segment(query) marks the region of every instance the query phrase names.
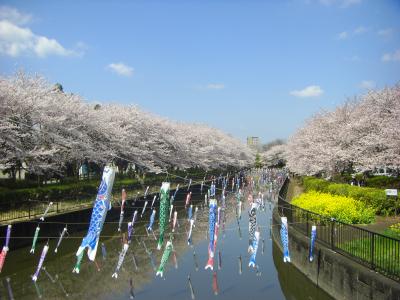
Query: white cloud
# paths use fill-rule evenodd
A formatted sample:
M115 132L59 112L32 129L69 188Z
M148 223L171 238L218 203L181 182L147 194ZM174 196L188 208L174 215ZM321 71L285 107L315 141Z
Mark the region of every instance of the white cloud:
M6 20L14 24L19 25L24 25L32 21L32 15L19 12L17 9L7 6L0 6L0 20Z
M32 21L32 15L19 12L17 9L6 6L0 6L0 54L15 57L22 55L34 55L43 58L51 55L68 56L78 56L83 55L83 49L79 49L79 51L72 50L64 48L56 39L48 38L48 37L35 34L29 27L21 27Z
M392 53L385 53L381 58L383 62L388 62L392 61L396 62L400 61L400 49L399 49Z
M132 67L128 66L121 62L119 63L112 63L108 65L108 68L115 73L122 76L128 76L126 77L132 76L134 70Z
M308 86L301 90L295 90L290 92L291 95L297 97L303 98L312 97L317 97L323 94L324 92L320 87L315 85L310 85L312 86Z
M6 20L2 20L0 23L0 54L16 57L23 54L33 54L42 58L51 55L58 55L62 56L79 55L76 51L65 49L59 42L54 39L50 39L44 36L36 35L28 28L20 27Z
M359 85L360 88L365 89L372 89L376 87L376 83L374 81L370 80L366 80L362 81Z
M221 83L210 83L205 87L208 89L220 90L225 88L225 85Z
M338 39L340 40L344 40L352 37L356 35L360 35L365 33L368 32L368 28L367 28L363 26L359 26L353 30L340 32L337 36Z
M347 39L349 37L349 33L348 35L347 31L344 31L338 34L338 39L341 40Z
M385 28L387 29L382 29L377 32L378 35L385 38L390 38L393 34L393 29L391 28Z
M355 28L353 32L355 35L364 33L368 31L368 29L367 28L363 26L360 26L356 28L356 30Z

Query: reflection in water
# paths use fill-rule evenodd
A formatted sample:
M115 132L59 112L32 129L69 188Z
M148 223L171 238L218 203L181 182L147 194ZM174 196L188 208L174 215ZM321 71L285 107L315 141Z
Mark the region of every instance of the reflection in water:
M242 273L242 259L241 254L238 258L239 268L239 275L243 274Z
M134 279L130 278L130 297L132 300L135 296L134 293L133 280Z
M78 232L65 236L57 252L51 251L56 247L59 236L49 242L50 250L46 258L45 266L36 283L32 283L31 276L35 269L40 254L28 255L29 248L23 248L9 252L8 261L1 273L4 289L0 290L0 298L31 299L35 298L52 299L127 299L131 298L140 299L206 299L210 298L221 299L261 299L267 292L269 299L311 299L322 299L323 293L318 289L292 266L282 262L282 254L274 248L269 238L271 210L257 211L257 224L260 228L260 239L263 255L257 258L257 265L255 270L242 265L242 260L248 261L251 255L247 253L248 243L248 204L243 205L243 217L239 218L239 208L235 199L227 197L225 211L221 210L222 231L218 237L218 271L205 270L199 267L198 262L208 261L208 206L198 205L204 201L202 195L193 192L191 202L194 210L193 217L197 219L193 225L190 245L186 244L190 224L186 219L183 201L175 201L171 228L174 227L173 252L165 266L164 275L165 280L155 276L156 267L160 262L163 251L156 251L157 243L152 235L147 235L145 225L149 223L151 209L144 213L142 221L133 216L135 210L131 207L125 207L125 218L120 231L127 232L127 220L135 222L132 238L123 261L118 263L122 248L121 237L117 232L118 222L104 224L101 241L102 254L97 257L96 263L90 262L84 254L77 267L79 274L71 273L76 261L75 252L85 232ZM55 225L43 223L42 226L59 226L60 233L66 224ZM117 266L119 266L117 279L111 277ZM37 242L41 249L44 245L43 240L39 238ZM74 223L67 226L73 230ZM182 218L177 220L178 211Z
M279 281L286 299L290 300L295 299L306 299L313 300L311 299L322 300L331 300L332 298L322 290L315 285L303 274L298 271L292 264L283 262L282 253L280 249L273 243L272 251L275 267L277 268Z
M215 270L213 273L213 282L212 286L214 294L214 295L218 295L219 292L218 285L217 273Z
M190 275L188 277L188 282L191 294L191 298L194 299L195 299L195 296L193 287L191 282Z

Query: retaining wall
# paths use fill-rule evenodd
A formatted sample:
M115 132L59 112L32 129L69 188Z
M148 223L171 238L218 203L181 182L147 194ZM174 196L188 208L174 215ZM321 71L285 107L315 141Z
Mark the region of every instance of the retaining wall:
M289 246L291 263L311 280L315 284L336 299L389 299L400 300L400 283L388 278L361 265L340 254L333 251L318 243L315 243L314 254L314 261L310 264L308 257L310 239L289 225ZM275 208L273 214L272 239L282 252L282 248L280 238L280 228L281 220L277 208Z

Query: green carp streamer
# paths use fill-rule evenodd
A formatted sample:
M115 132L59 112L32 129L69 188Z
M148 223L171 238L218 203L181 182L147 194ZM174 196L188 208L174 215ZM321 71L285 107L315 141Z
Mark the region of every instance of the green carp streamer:
M170 183L168 182L163 182L162 185L160 195L160 204L159 223L160 233L158 241L157 249L160 250L163 244L164 238L164 234L168 221L170 205L169 193L170 191Z
M36 245L37 240L39 233L40 229L39 225L38 225L35 231L35 232L32 245L30 252L30 253L34 253Z
M82 251L77 257L77 261L75 266L72 272L75 273L79 274L80 272L81 263L83 256L84 252Z
M168 241L165 248L164 252L161 259L160 265L157 271L156 276L161 275L159 276L163 277L164 268L166 264L167 263L173 248L172 243L171 241Z

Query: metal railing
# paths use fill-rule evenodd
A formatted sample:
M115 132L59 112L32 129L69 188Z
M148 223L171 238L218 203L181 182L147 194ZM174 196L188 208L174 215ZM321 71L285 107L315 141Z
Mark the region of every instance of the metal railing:
M37 201L23 201L12 204L2 204L0 207L0 223L5 223L11 221L13 222L25 219L35 219L42 216L49 203ZM81 209L92 206L92 202L82 199L84 200L64 201L53 202L53 204L49 209L47 213L48 215L52 215L76 210Z
M280 214L286 216L289 224L298 231L309 237L311 233L311 225L317 226L317 242L371 269L397 281L400 281L400 240L367 230L360 227L338 221L312 212L291 204L285 200L289 181L287 178L279 193L278 202L278 207Z
M39 218L45 211L50 201L47 196L47 201L41 200L29 200L11 201L0 203L0 224L11 223L20 221ZM85 195L64 197L60 200L52 200L53 204L48 211L48 215L52 215L74 211L92 207L95 195L87 194L83 194ZM160 178L148 178L142 185L147 186L154 187L160 182ZM180 183L181 189L187 185L187 181L180 178L170 178L169 182L176 184ZM133 189L127 189L128 193L128 201L132 202L136 196L136 192L140 190L132 188ZM203 177L197 176L193 176L193 179L198 185ZM113 205L119 205L118 201L112 201ZM143 196L143 188L140 195L138 194L139 198ZM150 193L154 193L154 189L153 191Z

